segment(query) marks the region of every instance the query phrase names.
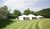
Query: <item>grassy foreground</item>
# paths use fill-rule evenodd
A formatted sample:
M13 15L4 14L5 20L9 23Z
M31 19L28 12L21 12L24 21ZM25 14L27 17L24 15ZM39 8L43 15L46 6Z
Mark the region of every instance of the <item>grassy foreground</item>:
M37 19L33 20L11 20L15 22L11 23L9 24L11 25L8 25L4 28L2 29L50 29L50 19L42 19L38 20Z

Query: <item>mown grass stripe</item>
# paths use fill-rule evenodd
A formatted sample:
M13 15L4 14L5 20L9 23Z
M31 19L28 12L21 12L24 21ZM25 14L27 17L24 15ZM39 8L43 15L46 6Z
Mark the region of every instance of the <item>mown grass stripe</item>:
M32 29L32 25L36 22L34 22L30 25L29 29Z
M32 24L31 20L30 22L26 24L26 25L22 27L22 29L26 29L24 28L27 27L31 22Z
M45 20L41 21L40 20L39 25L40 29L50 29L50 20L48 19Z
M31 21L28 25L23 28L24 29L29 29L30 25L34 22Z
M39 20L36 24L36 29L39 29L38 22L39 24Z
M17 21L11 24L11 25L7 27L9 29L13 29L15 26L25 23L21 21Z
M31 22L27 22L25 23L21 26L18 28L16 29L20 29L24 27L22 26L24 26L30 23Z
M36 29L36 24L38 21L39 20L34 20L35 22L32 26L32 29Z
M22 24L22 22L16 25L16 26L11 29L13 29L17 28L21 26L25 23L27 22L23 22Z

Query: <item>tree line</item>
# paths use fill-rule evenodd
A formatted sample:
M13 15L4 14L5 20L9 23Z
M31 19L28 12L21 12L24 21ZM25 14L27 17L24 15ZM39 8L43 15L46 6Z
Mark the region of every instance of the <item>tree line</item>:
M50 8L43 9L39 11L35 12L30 10L29 8L24 10L24 12L22 14L19 10L15 9L12 14L11 12L10 14L10 11L8 11L8 7L6 6L2 6L4 7L0 7L0 19L11 19L18 18L18 16L20 16L24 14L25 15L33 14L37 16L38 15L44 16L46 18L50 18Z

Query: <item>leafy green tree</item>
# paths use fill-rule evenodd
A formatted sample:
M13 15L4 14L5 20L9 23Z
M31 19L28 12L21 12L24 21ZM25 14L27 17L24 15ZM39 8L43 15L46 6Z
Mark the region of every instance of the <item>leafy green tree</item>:
M17 17L21 15L21 12L18 10L14 10L14 15Z
M37 12L38 15L41 15L47 18L50 18L50 8L45 8L47 9L42 9L42 10Z
M2 7L0 9L1 10L0 13L4 14L2 15L7 15L8 11L8 7L6 6Z
M0 19L2 16L2 18L6 16L7 16L8 12L8 7L6 6L2 6L4 7L0 7L0 17L1 15Z
M8 18L10 19L14 19L16 17L13 13L9 13Z
M34 14L34 11L32 11L29 13Z
M3 6L2 8L1 6L1 9L8 10L8 7L7 6Z
M24 13L25 15L29 15L31 11L30 10L29 8L25 10Z

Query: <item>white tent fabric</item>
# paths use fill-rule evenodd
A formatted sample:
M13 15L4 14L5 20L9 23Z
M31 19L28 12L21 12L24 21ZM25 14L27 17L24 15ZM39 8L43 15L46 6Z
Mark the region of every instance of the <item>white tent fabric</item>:
M37 18L38 19L43 18L43 16L38 15Z
M21 15L20 17L19 15L19 20L23 20Z
M31 14L28 15L28 16L31 21L32 19L32 17L37 17L35 15Z
M30 19L31 20L35 18L39 19L43 17L44 16L37 15L39 16L32 15L34 14L31 14L27 15L23 15L19 16L19 20L23 20L25 16L25 19Z
M37 17L35 15L31 14L27 15L30 17Z
M20 18L18 19L23 20L24 17L29 17L25 15L23 15L18 17Z

